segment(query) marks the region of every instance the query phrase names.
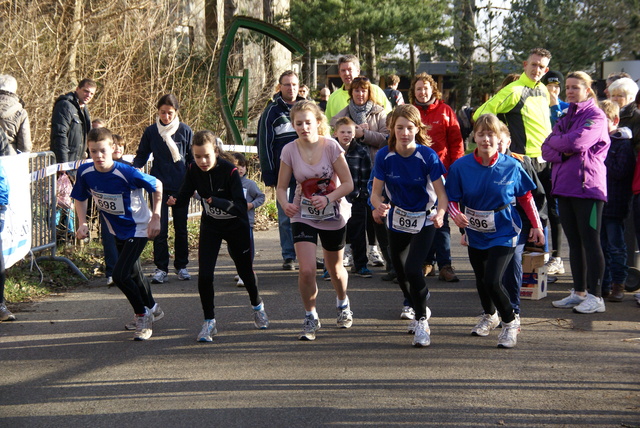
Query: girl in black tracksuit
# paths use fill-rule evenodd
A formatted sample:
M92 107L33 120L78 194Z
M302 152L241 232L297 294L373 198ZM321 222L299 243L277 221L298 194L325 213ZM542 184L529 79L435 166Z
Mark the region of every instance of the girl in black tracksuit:
M179 206L188 204L191 197L196 190L202 199L203 211L201 220L198 255L199 260L198 287L205 320L202 330L198 336L198 341L210 342L217 331L214 313L214 291L213 284L215 267L222 240L227 241L229 253L235 264L238 274L244 282L254 310L254 321L257 328L263 329L268 327L268 322L262 301L257 288L257 279L253 270L251 256L252 252L247 207L240 176L234 164L225 159L222 150L218 147L215 135L209 131L200 131L194 135L193 144L194 163L189 165L179 194L173 202Z

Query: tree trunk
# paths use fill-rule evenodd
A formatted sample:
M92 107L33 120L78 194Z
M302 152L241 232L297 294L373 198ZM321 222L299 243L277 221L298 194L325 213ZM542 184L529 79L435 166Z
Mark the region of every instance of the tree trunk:
M410 61L410 77L412 81L415 76L416 74L416 53L415 46L412 39L409 43Z
M75 0L73 7L73 18L70 27L68 45L67 75L69 82L75 85L79 82L77 75L77 56L79 40L82 32L82 12L83 4L82 0Z
M372 82L379 84L379 76L377 71L376 48L375 38L372 33L369 37L369 51L368 66L370 78Z
M475 50L474 43L476 30L475 23L475 0L457 0L458 18L459 45L458 52L459 76L458 85L459 101L460 105L471 105L471 90L473 75L473 62L472 58Z

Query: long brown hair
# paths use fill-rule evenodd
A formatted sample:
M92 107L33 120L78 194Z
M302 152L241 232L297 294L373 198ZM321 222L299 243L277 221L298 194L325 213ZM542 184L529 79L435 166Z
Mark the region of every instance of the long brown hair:
M390 151L396 151L395 125L398 118L402 117L413 123L418 128L418 132L415 136L415 143L426 146L431 146L431 138L427 135L425 126L421 121L420 111L414 106L410 104L405 104L396 107L392 113L388 129L390 133L388 143Z
M436 100L442 98L442 95L438 88L437 84L431 75L423 72L415 76L411 83L409 95L410 103L415 104L416 99L415 98L415 86L418 81L422 81L429 84L432 90L432 97L434 96Z

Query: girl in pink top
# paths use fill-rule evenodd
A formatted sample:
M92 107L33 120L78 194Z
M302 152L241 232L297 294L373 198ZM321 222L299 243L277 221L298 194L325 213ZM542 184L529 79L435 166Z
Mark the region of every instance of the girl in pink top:
M346 223L350 215L350 207L344 197L353 190L353 182L342 149L335 140L322 136L328 133L326 119L316 104L311 101L298 101L291 110L290 117L299 138L283 147L277 187L277 197L286 214L290 217L296 253L299 263L299 288L306 314L299 340L315 340L316 331L321 327L316 308L317 287L316 278L316 252L318 235L322 243L325 266L329 271L332 283L337 294L337 327L342 328L350 328L353 322L348 297L346 292L348 275L342 263L345 240ZM293 203L288 203L287 190L292 174L298 183Z

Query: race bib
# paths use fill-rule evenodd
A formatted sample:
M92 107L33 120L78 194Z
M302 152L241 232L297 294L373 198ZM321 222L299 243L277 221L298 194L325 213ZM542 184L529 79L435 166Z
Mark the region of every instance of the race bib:
M474 210L467 207L465 207L465 215L467 216L469 223L469 228L476 231L483 233L490 233L496 231L495 218L495 214L493 210L487 211Z
M424 225L427 217L427 211L414 212L406 211L398 207L395 207L392 216L392 227L396 230L413 234L418 234Z
M204 200L203 199L203 203L205 208L205 213L209 216L215 219L227 219L236 218L236 216L232 215L221 209L210 205Z
M322 211L314 207L311 200L302 196L300 210L301 214L301 218L310 220L319 221L334 218L336 217L334 203L328 204Z
M115 215L124 215L125 213L124 203L122 194L114 194L100 193L92 190L92 196L95 203L100 210L107 213Z

